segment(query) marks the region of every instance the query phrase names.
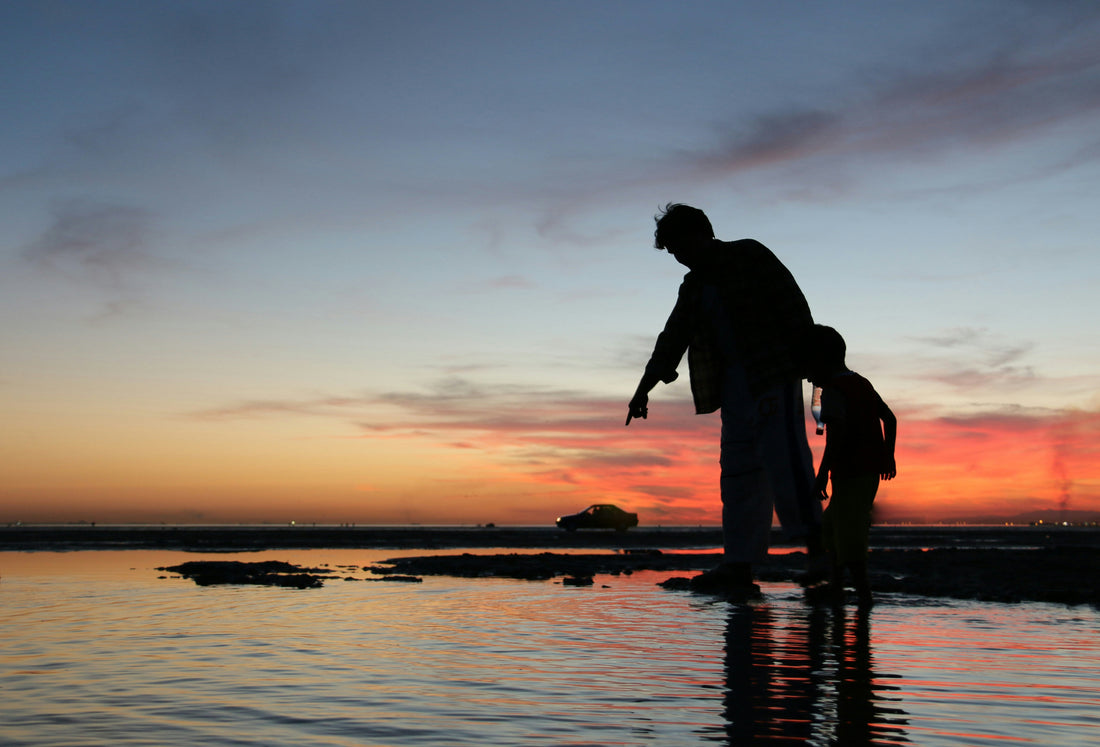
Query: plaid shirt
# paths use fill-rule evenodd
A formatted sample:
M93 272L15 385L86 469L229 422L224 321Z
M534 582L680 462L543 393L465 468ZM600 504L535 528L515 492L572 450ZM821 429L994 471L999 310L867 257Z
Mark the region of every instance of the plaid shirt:
M714 255L704 264L685 275L675 306L657 340L646 371L667 384L678 377L676 370L686 350L688 357L690 380L696 412L702 414L716 411L722 404L721 393L724 367L728 364L739 364L745 367L750 389L754 395L781 381L803 378L805 374L799 355L802 338L814 324L806 299L790 272L763 244L751 239L732 242L714 241ZM726 312L733 335L733 351L726 353L716 337L715 326L703 301L704 287L715 286Z

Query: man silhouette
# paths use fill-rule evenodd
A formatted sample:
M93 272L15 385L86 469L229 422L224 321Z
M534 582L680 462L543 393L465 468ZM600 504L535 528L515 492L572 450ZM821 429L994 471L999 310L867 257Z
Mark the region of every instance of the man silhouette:
M805 373L801 345L814 324L807 302L791 273L763 244L751 239L728 242L716 240L708 218L699 208L671 203L656 218L655 247L666 250L687 269L678 297L629 406L627 420L648 417L648 394L659 382L672 383L685 350L688 356L690 381L696 413L705 414L721 409L721 488L724 553L721 565L692 579L692 588L746 596L760 591L753 581L752 564L767 554L773 506L787 535L805 541L812 557L820 553L821 508L815 492L813 460L806 438L802 383Z

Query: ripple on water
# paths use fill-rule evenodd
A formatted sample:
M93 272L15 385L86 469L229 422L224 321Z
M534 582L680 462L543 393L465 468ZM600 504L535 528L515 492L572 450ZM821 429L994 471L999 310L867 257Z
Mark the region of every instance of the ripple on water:
M69 553L67 572L20 578L6 569L1 589L6 637L0 672L4 741L13 744L156 744L405 745L698 744L747 740L818 744L987 744L1012 741L1067 745L1096 744L1100 659L1095 640L1100 617L1090 608L950 602L889 596L867 616L805 606L793 585L765 585L766 602L751 606L729 605L655 587L662 574L599 578L592 588L570 588L547 582L431 578L416 587L342 582L311 590L197 586L180 580L158 580L153 568L173 561L154 552L119 555L113 567L82 570L90 553Z

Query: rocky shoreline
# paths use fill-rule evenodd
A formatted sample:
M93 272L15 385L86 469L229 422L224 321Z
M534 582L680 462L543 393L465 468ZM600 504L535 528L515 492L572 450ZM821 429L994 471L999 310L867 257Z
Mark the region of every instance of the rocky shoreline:
M1060 547L1036 549L914 549L872 550L869 559L872 586L876 592L1001 602L1046 602L1073 605L1091 605L1100 609L1100 547ZM617 575L644 570L697 572L717 565L719 554L665 554L657 551L609 555L517 554L405 557L365 569L378 574L435 575L478 578L499 577L538 580L561 578L566 585L589 585L597 575ZM771 556L756 568L757 579L767 582L800 582L806 568L806 557L802 552Z
M1100 565L1100 547L1063 547L1035 549L901 549L872 551L868 562L875 592L1011 603L1040 602L1100 607L1100 579L1095 571ZM567 586L591 586L602 576L607 579L640 571L685 572L684 579L717 564L721 556L716 553L668 553L654 549L610 554L516 553L465 553L458 555L429 555L391 559L359 569L369 574L366 580L419 582L422 576L443 576L463 578L503 578L560 583ZM193 579L198 585L225 584L257 584L304 588L320 587L327 580L363 580L350 569L306 568L279 562L211 561L195 561L159 569ZM772 556L756 568L758 579L765 582L800 582L807 563L803 552Z
M0 526L0 551L55 551L139 549L179 550L212 554L288 549L378 549L426 550L425 555L395 559L356 569L358 579L414 581L422 576L440 575L467 578L502 577L580 585L594 584L594 579L645 570L683 572L688 576L717 564L722 532L716 528L642 528L623 533L594 531L566 533L552 528L504 527L104 527L82 526ZM872 528L869 564L875 591L928 596L1008 602L1032 601L1100 606L1100 530L1068 527L877 527ZM162 569L204 583L247 583L309 588L342 576L332 568L260 567L237 561L209 560ZM757 577L764 582L797 582L805 568L805 556L800 552L773 555L757 567ZM431 555L431 550L471 550L463 554ZM773 544L783 545L777 532ZM520 549L544 552L514 553Z

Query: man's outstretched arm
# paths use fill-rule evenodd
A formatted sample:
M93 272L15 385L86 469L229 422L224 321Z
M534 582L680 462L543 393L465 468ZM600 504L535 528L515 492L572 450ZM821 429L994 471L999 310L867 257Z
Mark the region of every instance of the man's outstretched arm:
M659 383L670 383L679 378L676 369L687 349L691 333L690 304L685 297L686 280L681 286L676 303L662 331L657 338L653 352L634 395L630 402L626 425L634 418L647 418L648 393Z

